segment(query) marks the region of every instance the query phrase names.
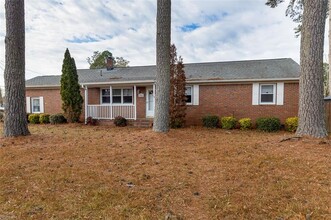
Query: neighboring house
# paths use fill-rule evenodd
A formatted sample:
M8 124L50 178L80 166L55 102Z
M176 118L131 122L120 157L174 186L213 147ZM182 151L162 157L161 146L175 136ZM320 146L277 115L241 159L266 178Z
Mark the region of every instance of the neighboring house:
M219 62L185 64L185 70L187 81L187 113L186 120L188 125L199 125L203 116L209 115L228 116L233 116L238 119L248 117L254 120L259 117L270 116L279 117L283 123L287 117L296 116L298 112L299 75L300 67L296 62L289 58L282 59L255 60L245 61ZM78 69L79 81L82 88L82 95L84 99L83 110L83 118L91 117L104 120L113 119L119 115L131 120L153 118L155 106L155 84L156 66L141 66L122 68L113 68L109 65L108 69ZM26 81L27 113L61 113L60 80L60 75L55 76L41 76Z

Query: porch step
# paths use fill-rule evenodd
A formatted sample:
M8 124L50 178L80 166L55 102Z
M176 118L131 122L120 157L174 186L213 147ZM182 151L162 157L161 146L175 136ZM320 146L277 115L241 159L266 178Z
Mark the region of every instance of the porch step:
M135 119L137 120L133 121L133 125L134 127L147 128L151 128L153 125L153 119L148 119L144 118L142 119Z

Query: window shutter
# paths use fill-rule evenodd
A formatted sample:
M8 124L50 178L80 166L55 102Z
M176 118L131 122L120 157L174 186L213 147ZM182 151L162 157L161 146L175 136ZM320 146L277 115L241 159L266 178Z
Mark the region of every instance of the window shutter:
M193 85L193 105L199 105L199 85Z
M31 113L31 101L30 97L26 97L26 113Z
M40 97L40 113L44 113L44 101L43 97Z
M259 83L253 83L252 88L252 105L258 105L259 103Z
M277 101L276 99L277 105L284 105L284 82L280 82L282 83L277 83Z

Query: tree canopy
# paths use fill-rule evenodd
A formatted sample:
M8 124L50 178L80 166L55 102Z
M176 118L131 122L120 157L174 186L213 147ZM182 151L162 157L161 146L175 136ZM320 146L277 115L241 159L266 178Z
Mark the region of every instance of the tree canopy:
M89 63L90 67L90 69L93 69L106 68L106 64L105 60L109 57L113 57L113 55L110 51L106 50L102 52L96 51L95 50L92 56L87 58L87 62ZM114 62L114 66L117 67L128 67L128 65L130 61L127 60L122 57L115 57Z
M303 12L304 6L304 0L290 0L290 1L286 10L285 14L291 18L294 22L298 23L298 25L295 29L296 36L300 36L299 35L301 31L302 25ZM284 2L286 0L267 0L266 5L271 6L269 7L274 8L278 6L279 4Z

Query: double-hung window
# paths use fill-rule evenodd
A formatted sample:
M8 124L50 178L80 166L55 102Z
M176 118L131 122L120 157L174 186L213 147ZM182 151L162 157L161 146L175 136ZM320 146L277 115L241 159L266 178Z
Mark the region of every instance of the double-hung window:
M38 98L31 98L32 113L41 113L41 104L39 96Z
M101 92L101 103L104 104L110 104L110 89L102 89Z
M121 104L122 102L122 94L121 96L122 92L122 89L113 89L112 92L112 103L115 104Z
M192 104L192 86L186 86L185 89L186 103L187 104Z
M275 104L276 100L275 98L276 92L276 85L274 84L260 84L260 104Z

